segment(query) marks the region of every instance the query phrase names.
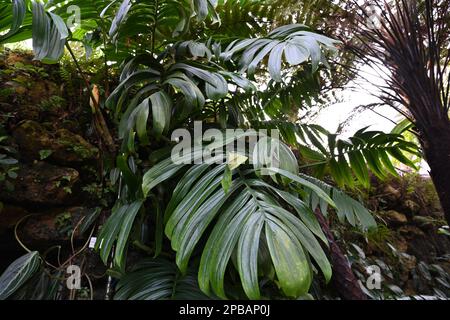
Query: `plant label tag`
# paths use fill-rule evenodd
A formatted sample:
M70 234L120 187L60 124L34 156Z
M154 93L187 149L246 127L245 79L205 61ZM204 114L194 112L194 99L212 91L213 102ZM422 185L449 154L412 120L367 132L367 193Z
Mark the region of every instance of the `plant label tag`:
M97 238L95 237L91 237L90 240L89 244L89 248L94 248L95 246L95 242L96 244Z

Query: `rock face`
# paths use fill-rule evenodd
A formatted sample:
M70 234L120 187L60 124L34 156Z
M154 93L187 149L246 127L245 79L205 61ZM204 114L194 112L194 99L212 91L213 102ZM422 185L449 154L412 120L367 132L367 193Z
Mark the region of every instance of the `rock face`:
M69 84L73 90L78 87L74 84L61 79L59 65L45 65L33 60L33 55L25 52L13 52L6 50L0 53L0 117L5 133L8 137L7 141L9 149L18 150L11 157L18 160L17 177L10 180L12 187L0 182L0 235L10 234L17 222L24 218L20 225L24 238L38 241L67 239L67 233L71 223L87 212L82 208L72 208L73 204L88 206L89 199L79 196L84 185L95 182L96 177L92 172L99 155L99 150L82 136L90 120L88 110L84 110L85 104L78 101L79 97L64 89Z
M408 222L407 217L403 214L393 210L389 210L389 211L384 212L382 216L387 220L390 225L395 226L399 226L407 223Z
M450 250L450 237L439 233L439 228L447 224L445 220L433 185L429 178L413 174L407 174L386 181L372 180L372 186L367 203L376 216L380 227L365 237L357 239L354 234L348 236L352 244L360 245L366 256L362 259L354 259L353 266L358 267L370 265L377 265L381 269L383 281L382 288L371 292L382 292L381 296L398 297L406 295L450 296L449 286L450 264L449 254ZM360 279L364 283L367 279L367 271Z
M384 194L386 194L386 198L390 200L391 201L396 201L400 199L401 199L402 195L401 196L401 191L388 184L389 185L384 186L383 193Z
M407 253L414 256L419 260L431 263L435 257L442 257L446 255L450 252L450 242L446 236L437 234L437 233L434 229L428 230L410 225L402 226L398 231L400 236L405 239L408 245Z
M92 115L86 95L80 94L84 85L77 77L72 77L70 66L65 70L70 76L62 78L60 65L45 65L37 61L33 61L33 54L25 52L12 52L6 49L0 51L0 136L6 136L0 140L0 156L7 152L7 157L18 161L5 168L12 171L5 171L0 165L0 174L7 179L0 182L0 275L9 264L24 253L15 236L15 227L19 238L26 247L43 253L55 245L61 245L61 251L51 250L45 258L57 265L59 257L63 262L72 252L70 240L73 234L75 250L79 250L86 241L87 233L81 236L79 223L82 218L91 214L103 199L103 192L98 164L99 150L94 146L96 137L91 129ZM77 258L76 264L85 263L85 268L94 269L98 267L96 274L105 273L104 267L98 256L90 250L84 250ZM86 263L86 259L93 257L91 261Z
M420 205L419 205L415 202L409 199L408 199L404 201L404 208L409 211L409 212L411 215L415 215L419 213L420 211Z
M98 149L94 147L79 135L73 133L66 129L59 129L53 134L48 131L39 123L31 120L23 121L14 131L13 135L19 147L19 152L24 160L39 160L46 158L55 163L69 165L75 163L80 163L98 158Z
M78 223L82 217L89 213L89 209L82 207L68 207L70 208L54 209L47 211L49 212L35 214L27 218L19 225L18 229L19 235L23 241L30 243L66 241L70 239L73 232L74 232L74 240L78 240L80 237L79 230L75 229Z
M56 96L62 96L62 91L58 82L53 79L52 74L58 72L58 65L43 65L36 61L33 61L33 55L24 53L10 52L5 50L5 53L1 52L0 59L3 63L0 67L0 113L7 113L10 120L16 123L24 119L41 120L42 114L46 111L42 108L41 103L49 100Z
M0 185L0 199L8 203L32 205L42 205L47 206L64 205L73 201L73 192L79 179L79 174L77 170L70 168L56 166L43 162L38 162L31 165L25 165L21 164L18 172L18 176L15 180L13 192L5 189Z

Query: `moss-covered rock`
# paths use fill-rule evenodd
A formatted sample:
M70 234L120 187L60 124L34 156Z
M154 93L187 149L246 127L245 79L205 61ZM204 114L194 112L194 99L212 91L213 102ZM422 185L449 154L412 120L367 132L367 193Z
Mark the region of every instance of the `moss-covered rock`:
M13 133L14 138L20 149L21 156L26 160L32 160L39 159L39 151L45 149L49 148L53 144L51 135L49 133L42 125L35 121L28 120L21 123L16 129Z
M54 156L56 160L64 161L63 159L68 162L83 162L88 160L97 159L99 150L93 146L89 143L81 136L73 133L66 129L60 129L56 131L55 135L56 141L55 139L56 144L60 146L59 150L55 150L55 154Z
M61 87L57 65L44 65L37 61L33 61L33 54L28 52L11 51L7 51L2 60L3 64L0 67L0 111L7 112L12 112L12 116L10 120L15 123L22 120L34 120L38 121L47 116L44 106L55 97L63 97L64 93ZM63 110L59 110L58 117L64 116Z
M53 133L44 128L39 122L28 120L23 122L14 130L13 135L19 147L19 151L24 161L41 160L47 159L54 163L66 165L67 164L80 163L98 158L98 149L93 146L82 137L73 133L66 129L60 129Z
M77 170L70 168L54 166L44 162L38 162L31 165L20 165L18 172L18 176L14 181L14 191L9 191L0 184L0 200L9 203L16 204L37 205L51 206L66 205L74 201L74 190L79 180L79 174Z
M26 219L19 227L19 235L27 243L51 242L60 241L65 241L70 239L73 232L73 238L76 240L80 238L79 230L75 227L81 219L91 212L90 209L82 207L67 207L69 208L53 209L46 212L33 215Z
M379 215L381 216L387 220L388 224L388 225L395 226L400 226L406 224L408 221L407 216L403 214L394 210L388 210L390 211L383 212Z
M403 204L404 209L411 215L415 215L419 214L421 208L419 204L418 205L415 201L408 199L406 199Z

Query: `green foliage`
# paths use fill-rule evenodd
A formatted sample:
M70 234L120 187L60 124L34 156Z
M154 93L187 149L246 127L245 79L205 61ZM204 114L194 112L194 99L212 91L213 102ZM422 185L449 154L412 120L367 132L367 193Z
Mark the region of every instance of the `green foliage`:
M228 165L211 166L207 164L191 166L179 181L167 206L165 213L165 232L177 254L176 261L182 272L186 269L193 252L211 222L215 221L202 253L199 272L200 288L205 292L210 292L211 288L215 295L225 298L224 277L228 262L234 252L238 271L240 275L243 289L249 298L259 299L261 295L258 280L259 275L271 278L272 272L276 274L278 284L286 296L297 298L307 293L311 282L312 269L309 263L304 265L305 254L310 255L329 281L331 274L330 266L316 237L327 242L312 211L319 203L326 213L326 203L335 207L340 217L344 215L353 224L359 223L364 229L376 225L368 211L360 204L346 196L341 192L310 177L297 174L296 165L292 172L274 168L265 168L270 172L279 174L292 183L289 193L262 180L259 172L262 168L257 164L253 170L242 165L232 171L232 181L227 193L220 186ZM169 159L161 162L148 171L143 178L144 195L148 195L150 191L163 181L169 179L182 169L183 165L174 165ZM281 153L280 158L296 161L290 150L281 148L287 154ZM259 265L261 256L270 257L272 261L269 265ZM187 157L194 159L199 156L195 152ZM269 268L266 274L258 270L264 270L271 265L274 269ZM293 265L299 266L296 270L291 269ZM221 146L217 144L210 148Z
M253 77L257 67L266 56L269 55L268 64L268 68L271 78L278 82L281 82L281 69L283 60L283 56L288 65L295 66L300 64L310 59L312 64L312 72L317 71L320 62L326 61L322 55L322 48L329 50L336 50L335 47L339 42L318 34L309 31L306 26L299 24L293 24L277 28L268 33L266 38L248 39L232 42L221 54L221 58L226 61L232 59L236 54L240 59L236 62L239 67L241 72L247 72L249 77Z
M70 236L73 232L72 217L70 212L63 212L55 217L55 226L60 234L67 236L71 237Z
M18 165L18 160L13 156L16 156L16 150L4 143L10 138L5 135L0 137L0 186L4 185L8 191L12 191L14 188L12 181L17 178Z
M314 175L321 178L327 173L331 175L338 185L352 188L359 185L368 188L370 184L370 178L369 171L382 180L386 179L390 176L398 176L398 171L394 164L399 162L416 170L416 164L408 157L412 155L420 156L417 144L405 140L401 134L395 133L386 133L379 131L371 131L366 128L360 129L352 136L344 140L316 125L295 125L284 122L276 122L270 125L280 128L281 134L296 147L306 163L305 165L313 170Z
M29 279L30 279L40 266L41 262L38 252L34 251L35 252L30 252L14 261L3 273L0 278L0 300L5 300L15 292Z
M87 53L96 48L102 48L104 61L120 62L122 71L117 85L102 106L116 125L121 145L110 179L117 183L118 199L105 223L101 227L95 247L105 265L113 264L109 272L120 279L115 299L156 299L167 298L240 297L254 299L277 297L296 298L307 296L315 274L319 269L328 283L333 271L324 251L327 241L313 212L319 206L325 215L329 207L336 212L339 219L365 230L375 226L375 220L364 206L332 185L300 172L298 160L289 147L297 148L308 166L322 165L322 174L316 172L315 176L321 178L327 170L339 185L350 184L356 177L363 185L368 183L368 168L384 177L386 170L395 173L389 155L406 163L401 151L413 151L413 145L403 141L399 135L361 130L349 142L340 140L320 127L298 123L297 110L309 107L322 88L321 82L330 67L327 61L336 52L339 42L313 31L299 20L319 22L306 9L323 3L319 0L302 6L303 11L287 16L284 8L274 6L278 1L222 1L204 0L114 1L58 0L54 1L14 1L15 11L8 5L1 6L0 10L14 12L0 23L0 30L12 30L2 41L32 36L35 58L51 64L59 60L69 42L83 43ZM232 154L221 154L225 164L202 163L198 165L178 164L166 157L172 146L168 138L175 128L191 128L193 121L203 121L214 128L277 128L282 131L277 168L260 161L270 145L278 141L272 137L266 139L256 156L252 152ZM171 258L169 262L160 258L146 260L131 269L127 267L127 254L131 243L148 253ZM82 25L68 29L64 22L69 17L66 8L74 3L82 9ZM253 22L238 31L219 23L222 19L229 24L240 15L246 25L246 13L252 13ZM249 136L237 135L202 146L210 151ZM186 160L201 159L206 149L200 148L185 155ZM146 233L145 222L156 222L151 234ZM90 227L99 213L98 209L88 218ZM66 71L60 74L67 83L73 79Z
M331 269L324 254L314 236L300 220L295 218L276 201L274 197L267 193L271 188L266 184L266 192L256 189L259 183L248 179L235 179L227 195L220 186L220 181L223 174L220 166L197 182L188 179L193 171L199 171L194 167L188 171L177 186L182 189L185 183L195 186L178 204L175 199L181 195L175 194L168 206L177 208L172 212L166 211L167 222L165 232L177 254L177 263L181 270L185 270L192 251L210 222L219 214L219 219L212 230L204 249L200 266L200 285L205 292L209 292L209 282L211 282L214 292L221 297L225 297L223 286L223 274L233 251L237 249L237 264L244 290L250 298L256 299L260 298L258 279L258 253L261 248L260 241L266 244L269 249L280 285L287 296L296 297L307 293L311 279L311 270L306 262L303 246L308 247L308 252L314 255L328 279L331 274ZM206 199L198 201L199 194ZM299 266L296 270L292 269L293 265ZM260 182L259 186L264 188L264 183ZM279 189L272 192L282 193ZM182 208L190 208L187 212Z
M392 233L389 228L383 225L378 225L378 227L369 229L366 236L367 237L367 241L371 244L373 244L379 247L386 244L387 243L385 242L392 241Z
M10 297L10 299L19 300L55 300L58 295L58 290L60 287L62 275L63 273L58 271L54 272L50 272L47 270L41 267L31 278Z
M132 270L119 281L114 298L116 300L154 300L167 299L190 300L198 300L209 299L209 297L203 294L198 287L197 278L195 270L188 270L187 274L182 274L178 269L176 265L162 258L156 259L148 259L141 261L134 266Z
M49 76L45 69L46 68L40 67L42 66L37 66L30 64L24 64L21 62L17 62L15 63L14 63L12 72L17 72L24 73L32 75L41 79L45 79Z
M3 32L7 30L9 31L0 37L0 43L8 41L9 42L19 41L24 39L29 36L29 28L25 28L21 26L25 22L26 10L27 12L28 1L24 0L14 0L10 3L6 4L2 4L0 8L1 12L5 14L2 18L0 26L0 31ZM16 36L18 32L20 35ZM27 22L29 23L29 18Z
M47 99L42 101L39 105L40 108L45 111L55 111L59 109L64 107L66 104L66 100L63 98L59 96L55 95L56 96L51 96L51 97Z
M39 152L40 160L43 160L49 157L53 152L54 151L47 149L43 149L45 150L40 150Z
M125 250L133 223L143 203L138 201L137 202L122 205L118 204L113 208L111 216L103 226L99 235L95 246L100 252L100 256L104 263L106 264L114 244L116 242L115 256L114 261L116 266L121 270L123 270L126 256Z
M346 195L345 193L334 187L322 181L315 178L303 175L299 175L305 177L305 178L321 188L332 200L339 220L342 222L347 221L353 226L359 226L362 230L366 231L372 228L376 227L376 223L370 212L359 202ZM313 193L310 192L308 196L310 207L313 209L320 208L322 212L326 214L328 203Z

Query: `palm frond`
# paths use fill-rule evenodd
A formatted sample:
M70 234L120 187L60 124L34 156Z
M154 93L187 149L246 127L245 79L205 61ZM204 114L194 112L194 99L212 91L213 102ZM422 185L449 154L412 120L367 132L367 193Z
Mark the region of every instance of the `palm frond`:
M414 156L422 157L417 144L408 141L398 132L385 133L380 131L375 131L362 128L347 139L339 139L338 134L332 134L318 125L300 124L291 123L287 120L280 120L261 121L251 122L259 128L277 128L282 138L294 148L298 150L302 167L310 169L315 177L322 178L328 173L340 187L346 186L351 188L359 186L369 187L370 183L369 171L379 178L383 180L390 176L397 176L399 172L393 163L394 160L416 170L416 165L410 158Z
M155 259L146 259L137 263L130 272L127 273L119 282L116 287L115 300L164 300L168 299L175 300L196 300L211 299L199 289L195 270L189 270L186 274L182 274L174 263L161 258Z
M315 184L325 191L333 201L335 210L340 221L343 222L346 220L353 226L357 226L366 231L371 228L375 228L377 225L371 213L359 202L350 197L338 189L316 178L302 174L300 174L301 177ZM309 207L313 210L320 208L322 213L327 214L328 203L317 197L314 193L307 189L308 197L307 195Z
M280 27L273 30L265 37L261 38L252 38L231 42L221 54L221 58L226 61L230 60L235 61L241 72L246 72L251 78L255 73L256 69L265 57L269 56L267 66L272 79L281 82L281 70L284 59L288 65L295 66L311 59L312 69L313 72L317 71L320 62L325 62L321 51L336 51L336 44L340 42L319 34L309 31L306 26L299 24L292 24Z
M298 171L289 165L283 165L279 168L266 167L265 171L280 175L283 179L274 178L280 186L276 187L261 179L260 173L265 169L256 164L251 168L243 164L227 173L230 164L217 165L203 164L190 166L180 179L165 212L165 234L171 240L172 248L177 252L176 261L182 272L186 270L195 251L201 244L200 240L206 236L206 243L202 249L199 276L200 288L206 293L212 293L225 299L224 279L229 262L233 259L241 279L243 290L249 298L259 299L262 295L258 276L270 277L271 271L264 273L265 269L258 263L262 256L268 256L280 286L285 295L291 297L298 297L308 292L313 270L309 255L328 281L331 275L331 268L318 240L326 241L318 223L311 209L315 208L314 201L321 199L320 203L325 209L324 202L335 207L340 216L344 211L350 223L367 228L376 225L369 213L362 205L328 185L319 184L311 177L298 175ZM176 175L185 165L176 165L169 159L153 167L144 175L143 182L144 194L148 195L157 184ZM295 164L296 160L288 148L278 157L289 160ZM279 187L284 183L293 184L288 192ZM230 179L228 186L223 188L223 179ZM213 228L210 234L205 233L209 228ZM305 203L300 196L306 194ZM195 159L191 154L185 157ZM283 168L291 168L289 172ZM164 179L159 178L164 173ZM217 142L213 149L217 149ZM260 250L269 250L264 253Z
M138 213L142 205L142 201L137 201L130 204L116 204L112 211L111 215L101 229L95 245L95 249L99 250L102 261L107 264L115 243L116 245L114 255L114 265L120 270L124 271L125 267L126 251L131 229Z

